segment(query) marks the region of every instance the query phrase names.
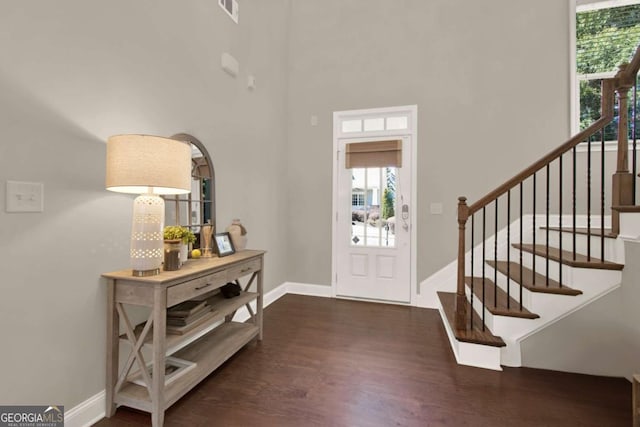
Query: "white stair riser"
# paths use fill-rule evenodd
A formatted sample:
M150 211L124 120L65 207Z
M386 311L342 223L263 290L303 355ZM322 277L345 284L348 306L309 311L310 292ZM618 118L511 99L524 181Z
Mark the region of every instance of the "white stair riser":
M601 250L603 241L600 236L591 235L590 239L587 235L580 234L576 234L576 240L575 245L577 254L587 255L588 251L588 243L590 240L591 248L591 255L597 258L601 259ZM604 248L605 260L620 263L624 263L624 243L616 239L604 238ZM549 230L549 247L560 248L560 236L562 236L562 249L573 252L574 243L573 242L573 237L571 233ZM536 244L546 244L546 230L538 230L536 237ZM524 243L533 243L532 239Z
M562 265L562 283L574 289L582 289L585 283L591 283L596 280L606 283L612 284L620 282L621 272L616 270L608 270L589 268L576 268L566 265ZM534 256L529 253L523 253L523 264L532 270L533 266L533 259L535 259L536 267L536 272L546 275L546 259L542 256ZM559 277L560 263L549 259L549 277L557 281Z
M438 299L438 309L441 316L445 321L443 322L457 362L459 364L495 370L501 371L501 352L499 347L489 346L456 341L453 332L449 323L446 319L443 309Z
M589 293L595 291L599 291L600 288L620 283L621 279L621 271L592 269L574 268L566 265L562 268L564 279L563 283L573 289L580 290L584 293ZM525 288L522 288L522 304L530 311L540 315L544 311L546 307L558 305L559 310L563 307L571 304L570 299L575 298L580 299L580 295L576 296L569 296L536 292L532 292ZM510 295L518 304L520 300L520 285L513 280L509 280ZM497 285L506 292L507 286L507 276L498 272L497 277ZM493 268L487 265L485 271L487 279L493 281L495 272ZM525 257L523 256L524 265L531 268L531 261L532 256L529 254ZM550 261L550 271L557 267L557 263ZM545 265L538 265L538 272L542 273L545 269L539 269ZM476 268L476 277L481 277L481 272ZM570 279L572 283L567 282ZM573 283L574 279L578 281Z
M501 348L501 365L512 367L518 367L522 366L521 347L519 342L513 341L508 339L504 339L506 346Z
M531 311L536 313L536 309L549 303L549 301L554 299L555 294L546 294L538 292L532 292L526 288L522 287L516 281L507 279L507 275L498 271L496 276L494 268L487 264L485 268L485 277L493 282L497 276L497 285L507 293L507 282L510 288L509 295L518 305L520 301L520 292L522 288L522 305ZM572 267L563 266L563 273L564 279L563 284L573 288L567 281L570 276L568 269ZM523 266L531 268L531 256L523 252ZM480 268L476 268L474 273L475 277L482 277L482 272ZM546 270L541 270L539 265L537 272L542 273ZM553 267L550 261L550 272ZM518 258L515 262L519 262Z
M472 305L474 310L482 320L482 312L483 306L481 298L474 296ZM496 333L493 330L494 317L489 310L485 309L485 326L489 328L495 336ZM467 300L471 302L471 296L469 288L467 286L466 291ZM491 304L493 303L487 300L487 304Z
M473 301L473 309L481 319L483 306L485 311L485 326L489 328L494 335L501 336L520 336L528 331L542 320L497 315L493 315L487 307L493 307L493 300L488 298L484 307L480 296L475 295ZM470 289L467 287L467 297L470 301Z
M519 306L520 298L520 290L521 286L516 282L510 279L509 283L510 287L510 297L514 299ZM533 300L532 292L522 287L522 303L524 307L531 307ZM507 293L507 276L497 271L497 282L498 286ZM495 270L490 266L488 264L485 270L486 278L494 283ZM475 277L482 277L481 271L475 274ZM481 289L480 285L479 289Z
M621 238L632 240L640 240L640 215L637 213L620 213L620 229L619 234Z
M482 312L483 306L485 311L485 326L489 328L494 335L501 336L518 336L530 330L532 323L530 323L536 319L529 319L507 316L493 315L487 307L493 307L493 300L487 300L484 306L480 297L474 295L473 302L473 309L482 320ZM470 301L470 292L468 287L467 290L467 297Z

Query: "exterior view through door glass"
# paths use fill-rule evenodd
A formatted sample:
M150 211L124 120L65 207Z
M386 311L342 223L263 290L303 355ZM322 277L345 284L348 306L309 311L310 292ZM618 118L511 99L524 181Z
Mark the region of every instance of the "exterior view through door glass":
M376 168L352 168L351 209L352 229L350 238L352 246L381 247L395 247L395 209L397 171L395 167Z

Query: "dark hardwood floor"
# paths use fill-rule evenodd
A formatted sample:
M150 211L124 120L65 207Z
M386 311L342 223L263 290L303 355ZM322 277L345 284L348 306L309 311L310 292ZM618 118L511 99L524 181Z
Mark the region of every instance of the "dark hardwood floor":
M264 342L252 342L167 411L165 426L488 426L631 426L631 385L627 380L522 368L508 368L499 372L456 365L438 311L417 308L292 295L286 295L265 309ZM150 415L120 406L113 418L100 420L96 427L150 425Z

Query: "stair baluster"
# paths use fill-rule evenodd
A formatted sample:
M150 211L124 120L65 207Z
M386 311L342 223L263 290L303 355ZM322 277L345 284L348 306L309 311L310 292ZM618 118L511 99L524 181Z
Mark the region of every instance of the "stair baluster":
M600 237L601 243L601 249L600 260L605 261L605 245L604 241L605 237L605 134L604 129L601 133L601 201L600 205L601 215L600 223L601 233Z
M563 247L562 230L561 232L563 224L562 219L562 214L563 200L562 196L563 182L563 155L560 155L558 160L559 164L558 170L559 176L558 183L559 181L558 195L559 217L559 228L560 232L559 247L559 251L560 257L559 266L558 281L561 289L563 281L562 270ZM549 280L547 276L547 287ZM549 233L548 229L546 233Z
M486 260L486 250L485 246L486 240L486 207L483 207L482 210L483 219L482 236L482 251L483 255L482 272L482 304L484 308L486 304L485 284L485 280L486 276L485 272ZM485 311L483 307L482 314L482 331L485 331Z
M471 251L470 264L471 276L474 277L474 251L475 247L474 243L475 229L475 215L471 215ZM471 281L470 306L473 311L474 293L474 280ZM473 330L473 326L474 315L469 316L470 320L470 330Z
M576 203L577 199L576 196L577 174L576 166L577 162L577 147L574 147L572 151L573 168L572 171L572 214L573 218L572 223L572 241L573 245L572 254L573 261L577 260L576 259Z
M523 280L523 250L521 246L519 249L519 276L520 280L519 293L519 308L522 312L523 304L522 306L523 292L523 288L522 284ZM523 230L523 182L520 182L520 225L520 239L522 242Z
M591 153L592 137L589 135L588 144L587 169L587 260L590 261L591 259Z
M507 193L507 263L508 261L507 268L507 308L510 308L510 270L511 262L510 258L511 238L510 232L511 218L511 189ZM493 269L496 273L496 280L495 282L497 287L497 269ZM497 256L495 261L497 262Z
M537 193L536 186L536 174L535 171L532 177L533 181L533 214L532 219L533 241L533 247L536 247L536 217L537 213L536 206L536 197ZM536 278L536 264L534 261L532 264L533 273L533 277Z
M550 162L546 166L546 232L545 252L546 254L545 258L546 278L546 286L549 287L549 231L550 223L549 219L550 205ZM535 258L534 261L535 264Z
M495 221L494 228L494 261L498 260L498 219L498 204L499 198L496 198L495 203L494 201L495 206L494 223ZM494 308L497 308L497 269L494 269Z
M633 90L633 107L631 108L632 118L631 126L632 138L632 173L634 177L638 175L637 164L637 141L636 136L637 114L637 109L638 105L637 100L637 76L634 81ZM632 189L633 197L633 204L636 205L636 195L637 183L636 179L633 179L633 185Z

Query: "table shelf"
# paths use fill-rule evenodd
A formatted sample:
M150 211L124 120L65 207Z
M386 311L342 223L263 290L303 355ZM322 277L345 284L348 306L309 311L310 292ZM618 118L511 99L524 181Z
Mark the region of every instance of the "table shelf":
M174 357L195 363L196 366L165 387L164 393L165 397L164 409L168 408L245 345L258 335L259 329L254 325L246 323L230 322L221 325L202 337L175 353ZM115 397L115 401L119 404L145 411L150 411L152 401L147 388L131 382L127 382Z
M247 304L257 299L259 294L256 292L242 292L238 296L228 299L219 294L209 299L211 303L212 311L197 321L198 324L191 330L181 335L175 334L167 333L166 338L166 355L169 356L200 337L204 335L216 327L218 322L223 321L226 317ZM145 339L145 347L152 347L153 328L152 327ZM135 331L136 338L139 338L144 322L136 326ZM119 339L126 342L126 335L122 334Z

